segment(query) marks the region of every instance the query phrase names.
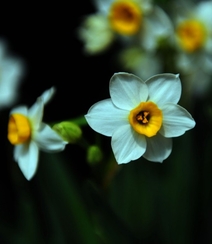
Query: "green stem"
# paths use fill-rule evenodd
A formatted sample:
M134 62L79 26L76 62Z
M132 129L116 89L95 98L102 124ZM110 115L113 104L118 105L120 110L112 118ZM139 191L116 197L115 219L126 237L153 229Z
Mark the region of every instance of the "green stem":
M72 122L76 124L80 127L83 126L88 125L86 120L84 116L80 116L72 119L62 120L62 121L47 123L52 127L54 125L64 121L67 121Z
M78 117L73 119L67 120L74 123L78 125L79 126L83 126L87 125L87 122L84 116L80 116Z

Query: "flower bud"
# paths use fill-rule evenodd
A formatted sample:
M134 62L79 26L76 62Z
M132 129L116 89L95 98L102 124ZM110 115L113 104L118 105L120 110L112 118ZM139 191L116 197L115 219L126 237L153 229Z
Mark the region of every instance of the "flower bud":
M64 121L54 125L52 129L56 131L63 139L64 140L72 144L76 143L81 137L82 135L82 131L80 127L76 124L72 122L66 121Z
M102 155L103 157L101 149L97 146L95 145L93 145L89 147L87 151L87 162L92 165L94 165L98 163L102 160Z

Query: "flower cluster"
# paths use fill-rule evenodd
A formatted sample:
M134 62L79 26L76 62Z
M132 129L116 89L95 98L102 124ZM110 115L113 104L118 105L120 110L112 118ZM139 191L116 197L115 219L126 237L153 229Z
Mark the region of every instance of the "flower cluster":
M96 54L107 50L115 41L121 43L117 58L126 72L115 73L112 77L109 84L110 98L98 102L89 109L87 114L79 119L69 119L56 123L51 127L42 121L45 104L51 99L55 91L54 86L43 93L30 108L23 106L18 106L12 109L9 115L8 130L8 140L14 147L14 158L27 180L32 179L36 172L39 161L39 150L51 153L63 151L67 144L79 144L86 150L86 162L92 167L105 159L99 143L90 144L85 140L81 125L88 125L95 131L111 138L112 151L118 164L125 164L138 159L142 156L149 161L162 162L169 156L172 150L172 138L180 136L195 126L195 122L190 113L178 104L182 93L181 82L178 72L188 75L196 80L202 77L205 84L211 79L212 69L212 40L211 23L212 1L202 2L194 6L187 3L183 11L178 11L178 15L168 15L165 11L150 0L94 0L97 12L86 16L78 31L79 38L84 42L84 51L88 54ZM0 106L12 104L15 100L16 89L22 70L21 63L5 57L4 48L0 44Z
M163 39L169 36L172 30L171 22L165 12L159 6L154 6L150 0L110 0L106 1L96 0L95 3L97 10L97 14L92 14L86 17L82 25L79 29L79 36L85 43L85 52L91 54L95 54L103 51L111 45L114 40L118 38L123 42L127 42L129 45L135 42L138 42L140 46L146 50L152 50L156 49L161 39Z
M185 80L186 90L195 95L204 95L210 83L212 71L212 34L211 23L212 1L202 1L198 3L187 2L172 2L173 7L166 11L149 0L106 0L108 1L95 0L94 3L98 12L89 15L85 18L78 30L80 40L84 43L84 49L87 54L96 54L104 51L113 43L116 38L121 44L118 51L118 60L121 65L126 71L134 73L144 79L156 74L166 72L179 73L185 76Z

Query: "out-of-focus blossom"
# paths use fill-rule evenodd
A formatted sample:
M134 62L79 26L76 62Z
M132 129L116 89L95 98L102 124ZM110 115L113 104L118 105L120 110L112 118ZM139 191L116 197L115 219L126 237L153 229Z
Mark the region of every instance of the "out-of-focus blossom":
M154 6L150 0L111 0L107 1L101 0L96 0L95 3L97 10L97 14L92 14L87 16L79 29L79 37L85 44L85 52L89 54L93 54L101 52L108 48L115 38L119 39L122 43L129 44L138 43L143 48L148 51L153 50L158 46L161 40L169 36L173 32L171 22L165 12L157 6Z
M212 29L211 25L212 21L212 1L204 1L194 5L188 4L188 6L182 9L178 9L178 17L176 18L175 39L175 44L177 48L178 52L176 59L176 65L180 72L187 75L188 81L187 85L191 91L197 94L202 95L208 90L208 86L211 82L212 68Z
M83 40L84 44L84 49L86 53L90 54L94 54L102 52L102 51L107 49L113 41L115 37L113 32L111 30L109 23L105 17L104 15L98 14L94 14L86 17L82 26L79 30L79 37Z
M28 109L26 106L22 106L12 109L9 120L8 129L8 138L11 143L15 146L14 151L14 158L27 180L29 180L33 177L36 172L38 164L39 154L39 149L50 153L62 151L67 143L53 130L46 124L42 122L44 106L51 98L54 93L54 88L51 88L43 93L37 100L32 107Z
M24 73L24 68L23 63L20 59L8 56L6 53L6 43L2 41L0 41L0 109L9 107L14 104L17 100L19 91L18 89L22 78Z
M170 74L162 74L153 76L144 82L138 77L134 75L126 73L118 73L113 75L110 81L110 99L106 99L96 103L91 107L85 117L91 128L101 134L112 137L111 145L116 159L119 164L127 163L142 156L150 161L161 162L169 156L172 150L172 137L177 137L183 135L188 130L195 126L195 122L190 114L183 108L177 104L181 95L181 83L178 75Z
M126 48L121 51L119 56L119 60L118 60L122 66L126 71L131 72L135 74L145 80L152 76L161 72L162 72L163 66L163 62L156 53L155 53L144 51L139 47L137 47L133 46L133 47Z

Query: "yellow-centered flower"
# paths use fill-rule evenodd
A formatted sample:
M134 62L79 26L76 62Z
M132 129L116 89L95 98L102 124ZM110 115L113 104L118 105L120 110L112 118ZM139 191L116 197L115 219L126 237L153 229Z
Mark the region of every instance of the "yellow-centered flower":
M53 130L46 124L42 122L43 112L44 106L51 98L54 93L54 88L51 88L43 93L37 100L33 106L29 110L26 106L22 106L12 109L10 114L8 126L8 141L15 146L14 151L14 157L26 179L30 180L34 175L36 171L38 165L39 149L48 152L57 152L62 151L67 143Z
M142 23L142 11L140 7L137 3L130 0L117 0L119 1L114 1L114 2L111 6L109 13L109 18L112 28L116 31L121 34L128 35L132 35L138 32L139 29Z
M141 48L148 51L156 49L162 40L166 38L173 33L171 21L163 10L157 6L153 5L151 0L110 0L108 1L96 0L97 13L86 16L82 25L79 29L79 37L85 44L85 51L90 54L95 54L103 51L109 47L116 37L126 40L126 39L133 44L138 43Z
M195 126L195 122L189 113L183 108L177 104L181 95L181 83L178 75L170 74L162 74L153 76L144 82L138 77L132 74L124 73L115 73L110 80L110 94L111 98L103 100L93 105L85 116L88 123L94 130L106 136L111 136L112 140L111 145L118 164L127 163L142 156L151 161L157 162L161 162L170 155L172 148L172 137L176 137L181 135Z
M185 8L180 15L179 12L180 17L176 20L176 36L177 42L182 49L189 54L197 52L205 51L211 53L212 53L211 49L212 45L212 30L211 26L212 16L211 14L212 10L212 1L204 1L189 7L186 12Z
M189 4L187 9L183 9L181 13L179 10L179 16L176 20L175 28L176 32L175 37L175 42L177 50L176 57L176 67L181 73L186 75L187 79L184 84L187 92L194 94L198 96L203 96L210 90L212 70L212 30L211 26L212 20L212 1L201 1L194 5Z
M197 20L185 20L177 26L177 33L179 40L179 42L181 46L184 50L188 52L192 52L197 51L197 50L202 48L203 47L206 40L207 34L204 24Z

